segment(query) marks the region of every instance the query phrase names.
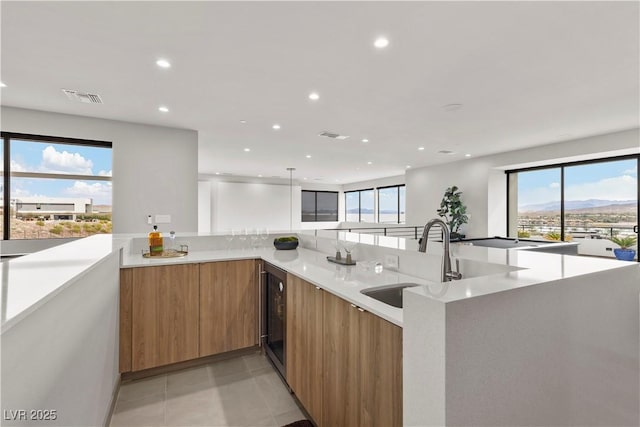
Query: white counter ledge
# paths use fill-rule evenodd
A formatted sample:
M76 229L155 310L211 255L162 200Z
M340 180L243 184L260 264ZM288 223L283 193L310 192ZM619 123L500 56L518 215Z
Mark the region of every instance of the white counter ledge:
M81 277L102 261L106 256L118 250L125 244L126 240L114 238L110 235L94 235L35 253L2 262L1 328L2 334L30 313L37 309L64 289L75 280Z

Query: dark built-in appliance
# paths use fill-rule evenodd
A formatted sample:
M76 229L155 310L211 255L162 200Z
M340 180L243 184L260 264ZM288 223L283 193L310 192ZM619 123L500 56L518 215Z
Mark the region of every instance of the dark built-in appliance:
M268 263L264 263L264 268L261 273L262 277L261 286L262 302L262 344L268 357L284 379L285 376L286 323L286 272Z

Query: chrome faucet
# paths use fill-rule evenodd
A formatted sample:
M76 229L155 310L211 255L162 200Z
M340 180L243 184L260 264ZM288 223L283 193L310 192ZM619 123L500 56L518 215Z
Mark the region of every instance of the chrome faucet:
M453 280L458 280L462 278L462 275L456 271L452 271L450 253L450 231L448 225L443 220L436 218L427 222L424 228L419 248L419 252L426 252L429 231L435 224L440 225L443 233L443 257L441 275L441 282L445 282ZM459 269L458 259L456 261L457 268Z

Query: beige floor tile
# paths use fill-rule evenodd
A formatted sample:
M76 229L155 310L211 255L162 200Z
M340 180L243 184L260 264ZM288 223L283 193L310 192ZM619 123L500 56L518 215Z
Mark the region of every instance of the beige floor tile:
M251 372L265 368L271 367L271 365L267 358L259 352L250 355L242 356L242 358L246 365L248 370Z
M209 372L210 374L210 378L214 381L219 378L224 376L231 375L239 373L247 373L248 371L247 367L242 357L236 357L236 358L215 362L208 365Z
M227 422L219 399L214 399L214 393L212 389L198 392L177 397L170 397L166 400L165 409L165 421L167 426L227 426Z
M274 370L269 368L266 368L253 373L256 383L272 415L277 415L289 412L298 408L288 389Z
M296 408L292 410L278 415L274 417L276 422L276 426L284 426L293 422L306 419L306 418L300 409L296 407Z
M154 377L123 383L121 385L118 397L118 402L122 401L122 402L135 400L148 397L160 397L164 398L166 391L166 374Z
M196 391L208 389L212 387L211 379L209 374L209 370L207 366L201 366L167 374L167 397L172 397L190 393Z
M210 364L203 367L192 368L156 377L125 383L121 387L111 423L111 427L132 426L158 427L162 426L179 427L263 427L277 427L304 418L288 390L266 358L260 354L256 353Z
M126 402L117 402L110 424L111 427L133 427L142 426L146 427L163 426L165 414L164 412L165 406L165 402L164 397L154 396L150 396Z

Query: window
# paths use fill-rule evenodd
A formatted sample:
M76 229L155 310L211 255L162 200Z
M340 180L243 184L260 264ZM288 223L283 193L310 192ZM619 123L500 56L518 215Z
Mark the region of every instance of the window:
M404 185L399 186L385 187L378 188L378 223L404 223L405 219L405 211L406 189Z
M375 210L374 189L365 189L349 192L345 192L345 205L346 213L345 217L347 222L375 222Z
M509 205L508 222L509 234L524 237L570 240L577 238L592 239L606 239L615 235L626 236L636 235L639 210L637 172L640 156L634 155L621 157L580 162L575 162L530 169L508 171L508 186Z
M111 215L112 207L112 151L110 142L80 140L68 138L48 137L2 132L2 144L4 161L2 185L2 212L9 213L2 217L2 239L32 239L66 237L82 237L98 233L110 233L112 229Z
M338 221L338 192L320 191L312 191L302 190L302 222Z

